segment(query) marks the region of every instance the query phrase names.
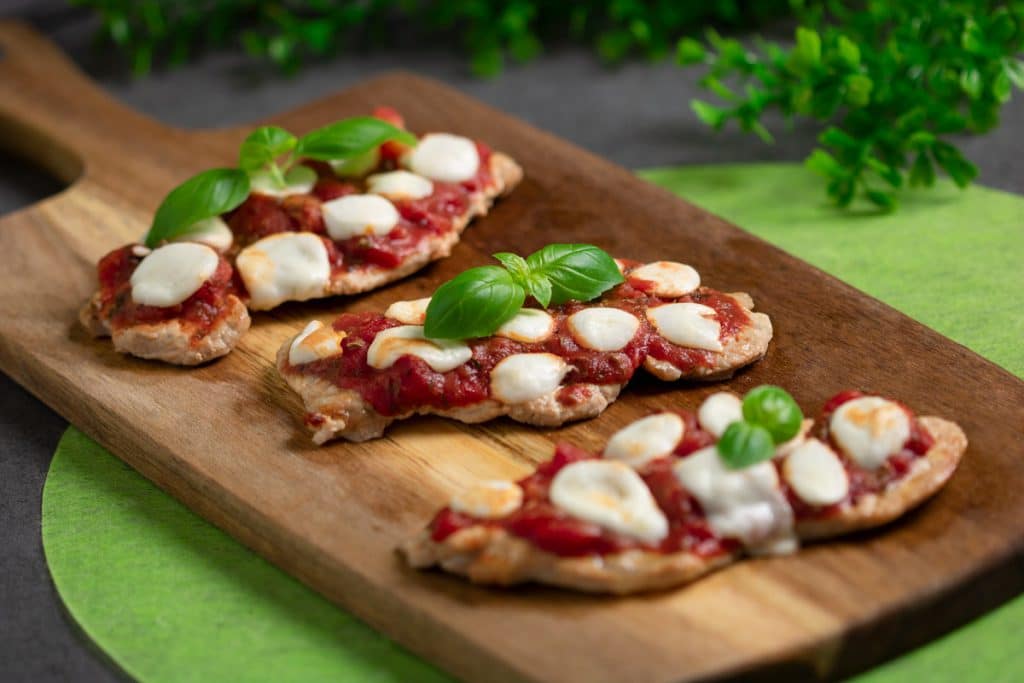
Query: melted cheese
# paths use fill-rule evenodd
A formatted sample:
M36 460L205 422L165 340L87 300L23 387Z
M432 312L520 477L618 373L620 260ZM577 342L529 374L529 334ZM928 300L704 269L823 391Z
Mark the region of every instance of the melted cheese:
M623 463L606 460L584 460L564 466L552 480L549 496L552 503L574 517L597 524L614 532L648 543L657 543L668 535L668 522L645 483L635 471Z
M265 237L242 250L236 260L236 267L250 295L250 308L257 310L270 309L286 301L303 301L323 295L330 278L330 266L327 251L320 237L312 233L286 232Z
M190 241L205 244L220 252L225 252L230 248L233 242L233 233L226 223L218 215L195 223L181 239L183 241Z
M468 361L472 356L472 350L464 343L448 340L434 340L425 338L422 326L404 325L384 330L377 334L368 350L367 361L370 366L379 369L390 368L401 356L410 355L421 359L436 372L447 372Z
M167 244L154 250L144 257L130 277L132 299L135 303L158 307L167 307L180 304L194 294L215 272L219 264L218 254L207 246L191 242Z
M683 347L701 349L712 351L721 351L723 347L720 341L720 326L716 318L716 311L712 308L701 304L691 303L672 303L647 309L647 317L660 335L672 343Z
M149 255L153 251L146 246L139 244L132 246L132 254L137 257L141 258Z
M824 506L836 504L845 499L849 492L849 481L846 471L837 455L823 443L816 439L810 439L793 449L783 461L782 466L783 476L792 491L803 501L813 506Z
M385 312L385 316L393 319L407 325L423 325L425 321L426 311L432 298L429 297L407 301L398 301L391 304Z
M341 197L322 203L322 212L327 231L333 240L344 240L355 236L372 235L386 235L398 224L400 216L394 205L386 198L372 194L355 194Z
M407 165L413 172L436 181L457 183L472 179L477 173L480 161L476 144L468 138L444 133L437 133L424 136L406 158Z
M698 422L703 429L719 439L730 424L742 420L742 402L736 395L729 392L718 392L708 397L699 407L697 415Z
M294 365L301 365L342 353L341 341L347 336L345 332L339 332L332 327L323 325L320 321L313 320L307 325L302 332L293 339L289 349L289 364Z
M652 293L660 297L672 298L686 295L700 287L700 277L698 272L689 265L668 261L659 261L647 264L632 271L628 277L638 279L653 283Z
M879 397L870 396L854 399L843 404L832 414L830 421L830 432L841 449L862 467L875 469L884 463L889 456L899 452L910 436L911 427L908 415L898 404Z
M286 186L280 187L271 175L264 171L257 172L250 175L250 187L252 192L280 198L295 194L306 194L312 191L318 179L316 172L308 166L298 165L289 170L285 177Z
M639 327L639 320L631 314L618 308L608 307L594 307L581 310L567 318L567 325L572 335L580 345L592 350L607 352L621 350L633 339Z
M491 397L508 404L521 403L548 395L557 390L570 367L562 358L550 353L523 353L509 356L501 360L490 372Z
M684 487L697 498L713 531L720 537L738 539L753 554L778 554L796 551L797 543L793 528L793 513L782 491L775 466L769 461L736 470L726 467L715 446L709 446L680 459L674 466L675 475Z
M495 335L526 343L537 343L547 340L553 333L555 327L553 317L544 310L529 308L523 308L510 319L499 327Z
M449 506L453 511L471 516L480 519L495 519L507 516L519 508L523 500L523 492L520 486L514 482L502 480L491 480L477 483L453 497Z
M390 172L372 175L368 177L367 181L369 193L385 196L389 198L398 200L405 199L420 199L430 196L433 192L433 184L428 178L403 170L397 170Z
M672 453L683 437L685 430L685 424L681 417L674 413L665 412L651 415L633 422L617 432L609 440L604 451L605 457L623 462L632 467L638 468L652 460Z

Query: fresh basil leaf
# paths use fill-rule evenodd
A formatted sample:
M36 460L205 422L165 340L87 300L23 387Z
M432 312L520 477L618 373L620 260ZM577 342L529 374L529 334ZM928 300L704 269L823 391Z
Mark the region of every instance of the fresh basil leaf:
M260 170L272 163L280 156L294 150L298 142L297 138L289 132L279 127L273 126L263 126L253 131L242 143L239 154L239 167L243 170L250 173Z
M513 280L525 288L530 274L530 269L525 260L517 254L506 252L492 254L492 257L499 261L512 276Z
M542 307L547 308L550 304L552 293L552 286L550 281L545 276L536 274L531 274L527 282L526 289L528 294L534 297Z
M803 419L802 411L789 393L779 387L771 385L763 385L750 390L743 399L742 408L744 419L751 424L764 428L770 435L776 445L794 437L799 432Z
M519 311L525 301L525 292L522 286L516 283L509 272L499 266L482 266L465 271L439 287L432 297L427 309L424 330L425 337L439 339L461 339L488 336Z
M596 246L584 244L551 244L528 256L526 261L533 275L545 276L551 285L551 303L557 305L569 300L589 301L597 297L612 287L624 281L620 271L611 256Z
M415 145L418 139L410 133L378 118L368 116L345 119L313 131L299 139L296 148L296 155L304 157L327 161L351 158L363 154L387 141L396 141L409 145Z
M192 177L171 191L158 208L144 242L147 247L154 248L163 242L187 236L197 222L229 211L240 205L248 196L250 187L248 175L240 169L221 168L209 170Z
M733 422L728 426L717 444L717 449L727 467L731 469L739 469L753 465L771 458L774 453L774 446L772 436L767 429L761 426L751 424L745 421Z

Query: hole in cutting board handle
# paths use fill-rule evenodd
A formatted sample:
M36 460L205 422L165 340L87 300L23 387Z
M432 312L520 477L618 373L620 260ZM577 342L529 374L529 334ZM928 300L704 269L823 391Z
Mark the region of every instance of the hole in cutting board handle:
M20 121L0 112L0 216L60 192L72 184L81 176L84 169L84 161L77 153L47 136L29 123Z

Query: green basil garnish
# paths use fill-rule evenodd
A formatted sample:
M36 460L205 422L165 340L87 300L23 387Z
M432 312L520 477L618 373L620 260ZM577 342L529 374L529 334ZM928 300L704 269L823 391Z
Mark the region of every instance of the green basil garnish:
M416 136L383 120L373 117L354 117L337 122L311 132L299 139L296 149L296 155L313 159L328 161L353 158L388 141L395 141L408 145L414 145L418 142Z
M726 466L732 469L739 469L750 466L769 459L773 456L775 447L772 437L768 430L763 427L751 424L745 421L738 421L729 425L718 442L717 448Z
M769 432L776 444L782 443L794 437L799 432L803 419L802 411L789 393L779 387L770 385L762 385L748 392L743 400L742 407L744 418L747 422L761 426Z
M239 169L220 168L206 171L191 178L171 191L157 209L151 226L144 239L146 247L155 248L163 242L186 237L199 221L219 215L238 207L248 196L250 189L249 179L246 173Z
M244 140L239 152L239 167L251 175L265 169L282 187L286 182L282 171L275 163L278 158L293 151L298 143L298 139L288 131L276 126L263 126L255 130Z
M551 244L526 258L505 251L493 255L505 267L487 266L470 269L444 284L436 291L427 310L424 333L427 337L439 339L460 339L490 335L521 309L527 295L532 296L545 308L552 303L562 303L570 299L585 301L592 300L623 280L614 260L605 252L594 246L582 244Z

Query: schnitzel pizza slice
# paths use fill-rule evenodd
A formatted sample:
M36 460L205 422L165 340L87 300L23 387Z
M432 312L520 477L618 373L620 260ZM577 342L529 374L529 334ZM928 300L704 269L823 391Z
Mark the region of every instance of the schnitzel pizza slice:
M891 522L938 492L955 471L967 447L966 436L956 424L938 417L920 417L901 403L877 396L847 391L830 400L818 422L797 419L786 432L767 438L756 457L750 447L765 424L777 417L781 389L763 386L742 400L730 393L713 394L697 410L656 413L636 421L613 435L599 455L564 443L557 445L553 458L519 481L481 481L456 494L422 532L401 546L400 552L413 568L439 567L480 584L504 585L537 582L588 592L623 594L680 586L747 556L797 553L803 541L829 538Z

